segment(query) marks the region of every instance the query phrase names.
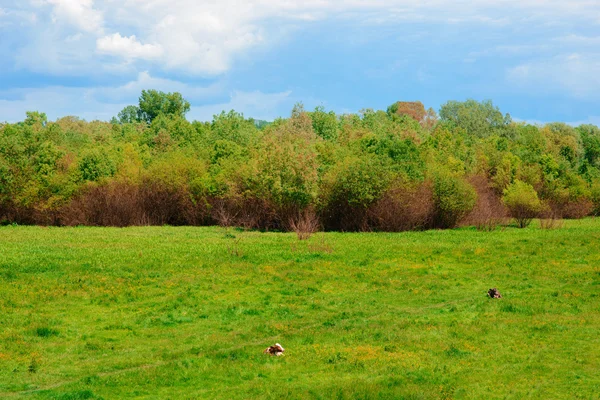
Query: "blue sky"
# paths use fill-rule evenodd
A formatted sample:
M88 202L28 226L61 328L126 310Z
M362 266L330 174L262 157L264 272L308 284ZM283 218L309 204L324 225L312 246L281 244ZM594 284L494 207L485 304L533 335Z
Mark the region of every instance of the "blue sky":
M446 100L489 99L517 119L538 122L600 123L600 2L596 0L490 0L486 1L328 0L218 0L0 0L0 121L21 121L29 109L46 112L51 120L68 115L107 121L127 104L135 104L142 88L181 92L192 104L188 119L210 120L213 114L232 109L252 117L269 120L288 115L294 103L302 101L309 110L319 105L340 113L356 112L365 108L384 109L396 100L419 100L437 110Z

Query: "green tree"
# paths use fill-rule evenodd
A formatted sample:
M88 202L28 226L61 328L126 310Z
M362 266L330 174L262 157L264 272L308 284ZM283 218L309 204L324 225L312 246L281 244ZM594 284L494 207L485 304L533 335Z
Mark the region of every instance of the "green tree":
M512 217L516 219L517 223L520 228L524 228L528 226L533 218L537 217L542 210L543 206L535 190L531 185L519 180L517 180L504 190L504 194L502 199L509 211Z
M210 126L210 138L213 142L219 140L228 140L244 146L247 146L256 137L258 130L253 120L244 118L243 114L231 110L230 112L222 112L219 114L213 116L213 120Z
M337 116L333 111L329 112L329 113L325 111L324 107L318 106L310 115L312 122L313 128L316 134L326 140L333 140L337 139L338 132L338 120Z
M48 121L47 120L47 116L45 113L41 113L36 111L29 111L27 112L26 113L26 118L24 122L25 125L31 126L38 125L41 127L45 127Z
M433 193L435 212L435 225L440 228L453 228L472 210L476 203L477 199L477 194L473 187L458 176L447 171L439 171L434 175L433 182Z
M291 125L293 125L288 119L288 123L268 132L264 137L254 157L257 172L247 180L250 187L254 193L273 202L281 211L300 210L313 203L317 195L317 157L314 133L310 130L306 132L300 132Z
M584 158L590 165L595 166L600 166L600 129L593 125L582 125L577 128L579 132L581 137L584 153Z
M190 103L183 98L181 94L177 92L171 93L165 93L161 91L153 90L143 90L139 99L139 119L148 123L151 123L154 119L160 115L173 116L184 118L186 113L190 111Z
M104 149L99 149L95 148L86 152L78 163L78 168L81 174L82 179L88 181L96 181L102 178L113 176L117 170L116 164Z
M139 107L133 105L129 105L119 112L117 116L118 122L122 124L131 123L141 122L142 114L141 116L141 111Z
M470 99L464 102L454 101L449 101L442 106L439 113L441 121L452 123L465 130L470 134L480 137L486 137L494 134L507 135L512 120L509 114L503 115L497 107L489 100L480 102Z

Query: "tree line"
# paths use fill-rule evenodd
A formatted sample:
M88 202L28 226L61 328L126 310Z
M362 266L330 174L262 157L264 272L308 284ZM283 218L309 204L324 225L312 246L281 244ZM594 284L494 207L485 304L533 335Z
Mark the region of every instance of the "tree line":
M533 218L579 218L600 213L600 129L592 125L570 126L561 122L538 125L515 122L489 101L448 101L436 112L419 102L395 102L385 111L368 109L356 114L338 115L321 107L308 111L296 104L289 117L269 122L253 120L233 111L216 114L211 122L188 121L185 117L191 106L180 94L150 90L142 92L137 105L128 106L109 122L87 122L76 117L65 117L51 123L42 112L28 112L23 122L0 124L0 220L4 223L62 225L126 226L131 225L219 225L264 229L291 230L303 226L342 231L372 230L395 231L485 224L513 216L522 227Z

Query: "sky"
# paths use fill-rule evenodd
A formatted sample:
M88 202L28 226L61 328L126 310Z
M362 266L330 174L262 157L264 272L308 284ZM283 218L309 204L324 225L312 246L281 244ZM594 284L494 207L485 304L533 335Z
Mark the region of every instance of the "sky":
M214 114L233 109L249 117L267 120L289 115L293 105L301 101L308 110L320 105L339 113L354 113L366 108L385 109L396 100L419 101L437 110L446 100L489 99L515 119L538 123L561 121L574 124L589 123L600 125L600 1L596 0L347 0L205 0L0 0L0 121L14 122L24 119L26 110L45 112L51 121L70 114L88 120L109 120L127 105L136 103L142 89L152 89L182 93L192 106L187 119L209 121Z

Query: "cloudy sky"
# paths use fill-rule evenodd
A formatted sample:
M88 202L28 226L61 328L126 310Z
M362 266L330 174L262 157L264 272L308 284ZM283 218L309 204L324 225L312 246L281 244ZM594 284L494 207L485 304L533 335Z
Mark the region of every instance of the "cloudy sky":
M153 88L169 92L179 91L193 104L188 119L210 120L215 113L232 109L262 120L288 115L294 103L302 101L308 109L320 105L340 113L355 112L365 108L384 109L396 100L417 100L437 109L445 100L490 99L516 119L532 121L600 122L600 0L348 0L204 0L0 0L0 121L22 121L27 110L45 111L51 119L71 114L90 120L108 120L127 104L135 104L141 90Z

